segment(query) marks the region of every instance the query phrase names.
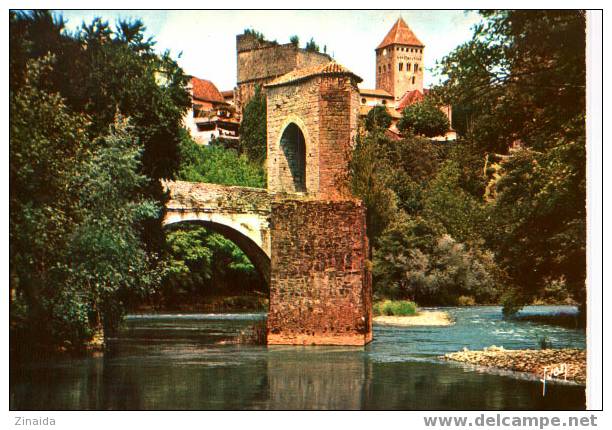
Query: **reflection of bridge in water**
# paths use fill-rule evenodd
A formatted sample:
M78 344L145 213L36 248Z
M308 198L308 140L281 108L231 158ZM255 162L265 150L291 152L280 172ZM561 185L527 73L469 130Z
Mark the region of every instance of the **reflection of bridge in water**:
M185 182L164 182L169 197L163 221L165 225L183 222L196 222L224 235L242 249L269 284L270 300L267 328L268 344L364 345L372 339L371 322L371 275L367 264L369 249L366 236L365 206L350 193L348 183L349 163L359 115L359 95L357 84L361 79L335 62L312 68L295 70L265 85L267 105L267 190Z

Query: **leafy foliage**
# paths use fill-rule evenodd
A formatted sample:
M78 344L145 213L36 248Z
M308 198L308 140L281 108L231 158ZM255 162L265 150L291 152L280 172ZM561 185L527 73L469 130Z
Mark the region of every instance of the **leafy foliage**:
M366 219L368 236L372 245L394 216L397 209L397 198L391 189L387 186L384 173L385 160L380 157L379 147L385 135L374 133L358 140L350 162L351 184L352 192L363 200L367 209Z
M461 108L457 128L466 136L472 147L483 153L494 151L502 155L496 173L487 187L491 190L491 221L483 234L494 251L501 266L508 274L513 290L506 295L506 311L513 312L536 297L541 297L550 283L562 279L574 298L584 305L586 296L585 287L586 218L585 207L586 188L585 171L585 11L547 11L482 11L484 21L475 27L473 38L445 57L437 69L447 80L436 92L438 97ZM524 149L516 151L508 151L513 145Z
M290 43L297 47L299 47L299 36L295 35L292 35L289 40L290 40Z
M160 304L171 307L183 303L195 303L206 296L257 291L265 291L266 286L262 279L244 253L232 242L221 235L213 232L201 226L190 225L172 229L167 234L167 239L172 255L172 265L164 281L156 300Z
M49 92L43 85L54 72L52 57L28 61L22 85L10 96L10 243L11 285L15 298L12 308L12 321L17 337L30 336L28 344L68 345L77 346L90 338L95 330L104 327L106 333L113 333L128 302L149 292L159 284L162 267L156 264L154 255L146 252L141 243L138 227L141 220L158 216L159 207L154 201L144 198L139 190L148 179L139 171L142 148L132 128L120 115L104 136L89 138L89 118L72 112L58 94Z
M447 79L438 94L446 101L462 108L457 117L462 120L456 129L484 149L503 153L517 138L538 151L551 142L547 137L557 133L566 124L585 114L585 12L576 10L540 10L514 10L510 11L482 11L484 20L474 28L473 38L457 48L440 62L437 72Z
M318 45L314 40L312 37L311 38L306 44L305 49L306 51L315 52L320 52L320 49Z
M252 28L248 28L244 30L243 34L246 35L250 35L260 42L264 42L266 41L265 36L264 34Z
M244 155L240 155L234 150L224 148L220 146L203 146L196 143L185 133L180 149L181 166L177 176L181 180L196 182L204 182L228 185L236 185L262 188L266 186L265 172L259 163L252 162Z
M403 109L401 118L398 123L398 127L400 131L428 137L434 137L444 135L449 129L450 125L447 117L434 103L429 97L423 101L412 104Z
M385 106L379 105L372 108L368 113L365 120L365 126L366 130L371 132L377 129L385 130L389 128L392 122L392 118Z
M417 314L417 306L414 302L403 300L382 300L384 301L375 302L373 305L373 314L376 315L399 316L409 316Z
M459 296L468 294L476 297L481 303L490 301L496 296L495 265L492 253L479 251L476 247L469 248L443 233L443 227L419 217L413 218L402 214L384 231L374 255L374 274L377 285L377 290L386 296L397 297L407 297L421 304L454 304Z
M266 123L267 114L266 99L260 86L257 86L254 95L244 107L239 131L240 133L240 151L248 156L252 160L261 163L265 160L267 151L267 121Z

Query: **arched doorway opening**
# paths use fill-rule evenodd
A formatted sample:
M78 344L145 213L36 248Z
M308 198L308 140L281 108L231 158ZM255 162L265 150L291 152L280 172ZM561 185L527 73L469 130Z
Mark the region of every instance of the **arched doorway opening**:
M294 123L290 123L284 130L280 140L280 144L284 158L283 162L279 165L281 166L280 177L282 190L288 192L306 192L306 148L304 135L299 127Z
M185 220L171 223L165 225L166 238L172 262L172 269L164 281L158 297L158 303L161 308L168 311L179 310L198 312L267 312L269 295L270 259L263 249L250 238L229 225L203 220Z

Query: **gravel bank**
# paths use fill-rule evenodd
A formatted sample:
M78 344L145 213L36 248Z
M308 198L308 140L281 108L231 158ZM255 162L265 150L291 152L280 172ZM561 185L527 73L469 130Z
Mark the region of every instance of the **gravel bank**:
M409 316L377 316L372 319L374 323L382 325L401 326L405 327L410 326L448 326L454 323L448 313L441 311L420 311L417 315Z
M444 354L443 359L502 369L532 373L542 378L546 367L547 374L554 379L564 379L582 384L586 384L586 351L577 349L511 350L493 346L480 351L474 351L466 350L454 353ZM556 370L557 375L550 374Z

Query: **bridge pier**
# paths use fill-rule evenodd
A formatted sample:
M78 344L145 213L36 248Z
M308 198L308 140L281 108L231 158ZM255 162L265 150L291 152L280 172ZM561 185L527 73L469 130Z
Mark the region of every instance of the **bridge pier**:
M368 248L365 219L365 208L360 201L286 200L272 203L271 222L272 251L269 313L267 323L267 344L330 345L363 345L372 340L371 301L371 276L367 266Z

